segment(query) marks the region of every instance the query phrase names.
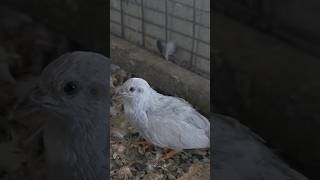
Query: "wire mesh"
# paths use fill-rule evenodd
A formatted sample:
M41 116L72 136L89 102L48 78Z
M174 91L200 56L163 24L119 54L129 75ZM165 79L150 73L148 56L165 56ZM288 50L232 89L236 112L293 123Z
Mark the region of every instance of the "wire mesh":
M210 0L187 0L189 1L176 0L111 0L111 11L115 14L113 19L111 13L111 26L118 27L110 30L112 33L120 35L124 39L131 41L145 48L154 52L159 53L156 44L156 40L163 40L166 42L171 41L175 43L177 47L177 51L172 57L173 62L183 67L193 71L208 78L210 71L210 5ZM120 16L120 23L115 16ZM118 3L121 7L116 7Z

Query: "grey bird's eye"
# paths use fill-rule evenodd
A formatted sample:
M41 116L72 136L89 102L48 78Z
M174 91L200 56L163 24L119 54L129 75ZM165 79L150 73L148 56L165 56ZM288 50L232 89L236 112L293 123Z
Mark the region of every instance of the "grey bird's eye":
M78 83L74 81L70 81L68 82L64 85L63 90L67 95L72 95L78 92Z
M134 87L130 87L129 91L132 92L136 91L135 90L135 88Z

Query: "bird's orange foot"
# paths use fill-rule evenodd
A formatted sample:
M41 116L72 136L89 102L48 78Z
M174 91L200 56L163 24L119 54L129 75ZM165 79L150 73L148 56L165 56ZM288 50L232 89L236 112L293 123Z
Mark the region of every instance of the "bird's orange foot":
M160 158L160 160L165 160L169 159L174 156L177 152L174 150L167 150Z
M142 145L144 152L149 151L153 148L153 144L148 143L150 142L144 141L139 141L134 144L141 145Z

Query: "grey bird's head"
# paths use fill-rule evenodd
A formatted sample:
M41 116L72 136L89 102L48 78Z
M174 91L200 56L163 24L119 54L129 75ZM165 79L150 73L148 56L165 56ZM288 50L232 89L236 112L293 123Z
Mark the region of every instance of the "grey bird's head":
M42 73L37 88L35 88L31 95L32 100L42 106L53 110L61 114L69 113L74 114L74 113L79 114L79 110L83 109L87 112L94 111L98 107L106 107L102 104L106 104L106 99L108 96L108 68L109 66L107 58L99 54L91 52L84 52L76 51L78 52L68 53L61 56L46 67Z
M144 103L147 101L154 91L150 86L144 79L138 78L130 78L117 90L121 97L123 98L125 104L126 103L134 105L140 105L140 103Z
M47 116L43 133L44 144L49 177L54 180L59 179L82 180L89 179L98 180L107 178L106 172L108 168L106 152L107 152L107 127L109 88L109 68L110 64L109 59L97 53L76 51L71 53L64 54L50 64L43 70L36 88L32 92L30 99L41 107L58 116L56 117Z

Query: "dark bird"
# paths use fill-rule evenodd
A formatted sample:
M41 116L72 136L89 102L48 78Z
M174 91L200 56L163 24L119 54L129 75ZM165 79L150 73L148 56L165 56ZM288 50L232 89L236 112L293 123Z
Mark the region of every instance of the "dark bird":
M10 142L0 144L7 155L6 162L14 162L10 158L18 161L10 165L8 176L14 177L17 172L23 172L23 179L36 179L27 177L32 175L43 167L44 171L43 176L37 177L53 180L67 179L70 180L103 180L107 179L107 175L109 163L107 157L107 137L108 129L107 127L109 90L109 68L110 64L109 59L99 54L91 52L79 52L68 53L61 56L46 67L42 72L38 82L27 97L19 101L12 116L10 123L15 125L10 126L12 139ZM0 164L0 168L7 166L3 160ZM44 163L39 165L36 163Z

